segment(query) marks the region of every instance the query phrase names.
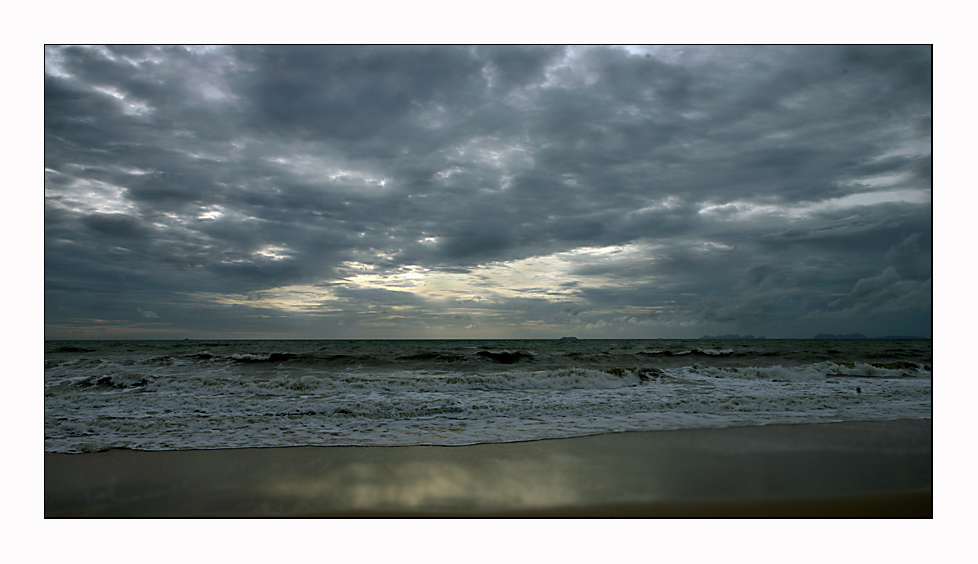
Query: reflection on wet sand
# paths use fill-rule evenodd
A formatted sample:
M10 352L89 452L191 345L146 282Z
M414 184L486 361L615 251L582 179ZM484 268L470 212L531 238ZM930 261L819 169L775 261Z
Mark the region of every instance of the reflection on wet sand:
M414 461L396 465L353 463L331 473L287 476L273 482L258 485L256 495L263 498L275 498L297 507L306 506L310 509L327 506L337 510L464 510L485 511L573 505L580 504L585 489L580 477L564 470L575 461L567 456L565 460L531 461L489 461L485 464L469 464Z
M477 515L776 515L929 516L932 484L931 421L925 420L894 421L609 434L567 439L457 447L310 447L147 452L123 451L75 455L45 454L45 516L128 516Z

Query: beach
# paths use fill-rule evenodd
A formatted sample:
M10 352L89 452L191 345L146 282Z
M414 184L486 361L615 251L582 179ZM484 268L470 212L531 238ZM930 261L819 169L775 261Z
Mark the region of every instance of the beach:
M752 426L709 429L615 433L569 438L459 446L344 446L143 451L122 449L80 454L44 453L45 517L932 517L932 422L928 419L905 420Z

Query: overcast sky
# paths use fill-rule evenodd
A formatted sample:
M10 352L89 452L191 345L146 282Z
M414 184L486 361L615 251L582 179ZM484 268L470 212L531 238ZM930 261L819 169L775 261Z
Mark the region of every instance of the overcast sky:
M47 47L45 53L45 128L44 301L46 338L543 338L681 338L730 333L792 338L827 333L931 336L931 318L931 47L716 47Z

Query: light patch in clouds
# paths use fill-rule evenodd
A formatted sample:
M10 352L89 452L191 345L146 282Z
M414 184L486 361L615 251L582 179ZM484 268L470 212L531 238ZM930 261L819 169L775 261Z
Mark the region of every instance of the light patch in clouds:
M218 219L224 215L224 209L220 206L213 206L204 209L207 211L202 211L197 217L197 219L204 220L214 220Z
M908 180L912 180L912 175L907 172L896 173L851 180L850 184L860 186L864 186L872 188L877 188L888 187L900 184Z
M144 102L136 99L111 87L95 87L96 91L106 95L117 101L121 108L124 114L132 116L143 116L152 113L154 109Z
M712 204L708 202L701 205L698 213L720 220L731 221L747 221L764 216L777 216L793 219L807 218L820 213L846 210L856 207L890 203L929 204L931 200L930 190L914 189L897 189L853 194L837 198L833 198L817 202L807 202L792 206L769 204L761 204L748 201L736 201L723 204Z
M627 288L630 283L602 273L638 262L649 263L647 256L654 246L647 244L629 244L604 247L585 247L549 255L479 265L464 272L441 271L410 265L387 271L366 263L346 262L339 268L346 275L329 285L296 285L267 289L246 294L220 293L197 293L190 296L195 300L223 307L241 307L269 312L313 314L323 316L343 317L346 324L355 322L362 326L394 327L424 315L455 322L443 325L428 323L425 328L450 334L454 327L495 331L492 324L506 323L514 310L523 310L529 316L538 306L546 319L524 319L518 323L533 331L559 330L566 325L583 324L579 307L568 306L579 299L577 288L579 284L601 287ZM648 313L656 308L633 308L597 309L590 314L594 320L589 328L650 326ZM627 310L628 315L616 320L603 320L592 316L609 315ZM596 273L578 273L583 268L594 269ZM556 310L546 304L557 304Z
M292 258L288 248L274 245L267 245L258 250L253 254L272 260L282 260Z
M415 265L401 267L395 272L373 273L374 267L356 263L346 263L345 270L352 273L343 279L354 287L368 289L393 288L412 293L423 299L448 299L476 301L491 300L501 301L516 298L558 299L572 297L575 292L569 285L574 282L614 285L624 283L603 275L574 274L575 270L585 265L603 270L634 262L649 262L648 255L656 246L646 244L633 243L599 248L584 247L554 254L510 261L499 261L473 267L467 272L451 272L428 269Z
M929 204L931 200L931 190L915 189L898 189L892 190L855 194L821 202L810 207L811 211L842 210L858 206L869 206L886 203L890 203Z
M189 295L194 301L223 306L239 306L284 312L299 313L335 313L343 311L341 307L330 307L334 303L338 304L337 297L329 288L313 285L292 285L247 293L200 292Z
M45 190L46 202L50 205L70 211L85 213L112 213L131 214L136 210L136 206L124 197L127 188L98 180L80 179L74 179L69 186L61 187L46 186ZM50 171L54 174L61 174L56 171Z
M659 201L646 206L640 209L628 212L630 214L643 214L653 212L658 212L669 211L681 207L683 204L682 200L673 194L664 198Z
M915 140L895 149L886 152L878 156L873 158L873 160L880 160L895 157L919 157L932 155L932 142L929 137L926 139Z

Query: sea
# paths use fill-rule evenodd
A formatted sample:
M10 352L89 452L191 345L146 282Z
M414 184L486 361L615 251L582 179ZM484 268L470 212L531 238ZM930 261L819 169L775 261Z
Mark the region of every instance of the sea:
M549 340L310 340L46 341L44 348L44 443L46 452L79 453L112 449L163 450L352 445L461 445L523 441L620 432L854 421L932 418L932 341L920 339L796 339L590 340L566 338Z

